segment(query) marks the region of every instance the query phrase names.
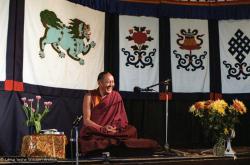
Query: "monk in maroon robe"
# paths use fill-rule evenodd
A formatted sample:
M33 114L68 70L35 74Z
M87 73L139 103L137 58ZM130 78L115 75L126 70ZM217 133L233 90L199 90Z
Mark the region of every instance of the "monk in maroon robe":
M104 149L112 145L115 146L123 145L129 148L142 149L154 149L159 148L158 142L148 139L137 139L137 132L136 128L128 124L128 121L124 106L123 101L119 93L113 90L114 84L114 79L112 75L108 72L101 72L98 77L98 89L90 91L84 96L83 105L83 126L80 132L80 142L81 152L84 154L97 150Z

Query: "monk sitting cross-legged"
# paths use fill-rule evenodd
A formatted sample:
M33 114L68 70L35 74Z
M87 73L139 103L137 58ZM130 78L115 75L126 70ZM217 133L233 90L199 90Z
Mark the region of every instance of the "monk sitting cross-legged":
M157 142L153 140L147 139L137 139L137 133L136 128L128 124L128 121L124 106L123 101L119 93L113 90L114 84L114 79L111 73L107 72L101 72L98 77L98 83L99 87L97 89L90 91L84 96L83 105L83 126L80 132L80 140L81 152L84 154L94 151L108 148L110 146L118 146L120 145L128 147L126 148L139 149L156 149L160 147Z

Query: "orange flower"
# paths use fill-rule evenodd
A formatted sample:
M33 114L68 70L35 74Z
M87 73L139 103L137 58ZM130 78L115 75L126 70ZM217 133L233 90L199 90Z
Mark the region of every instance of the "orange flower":
M233 105L232 105L235 109L237 111L241 114L247 113L245 112L247 111L245 106L243 103L243 102L240 101L236 99L234 100L233 101Z
M195 106L196 109L204 109L205 102L203 101L198 101L200 102L196 102L194 106Z
M211 104L215 101L212 100L207 100L204 105L204 109L209 109Z

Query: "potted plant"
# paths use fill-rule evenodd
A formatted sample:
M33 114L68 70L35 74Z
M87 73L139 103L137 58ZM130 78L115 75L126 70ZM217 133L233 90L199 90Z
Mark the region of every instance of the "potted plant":
M23 100L23 104L22 108L25 114L27 119L25 123L29 128L29 130L30 134L34 133L39 133L41 130L41 122L46 115L50 110L52 103L51 101L45 102L44 103L44 108L43 110L39 109L41 108L40 105L41 96L36 96L36 108L32 107L35 105L33 105L34 99L28 99L25 97L21 98L22 102ZM34 128L34 132L33 131Z

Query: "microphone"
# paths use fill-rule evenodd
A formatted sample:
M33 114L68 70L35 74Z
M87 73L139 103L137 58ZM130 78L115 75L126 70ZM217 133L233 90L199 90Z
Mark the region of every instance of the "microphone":
M141 92L141 88L137 86L134 87L134 92L136 93L140 93Z
M74 119L72 126L73 124L73 128L74 127L78 126L80 121L82 120L83 116L82 114L81 116L77 116L75 120Z
M146 87L148 88L144 88L144 89L137 86L134 87L134 92L137 93L151 91L153 91L153 89Z
M172 79L167 79L163 81L163 84L169 84L171 80Z

